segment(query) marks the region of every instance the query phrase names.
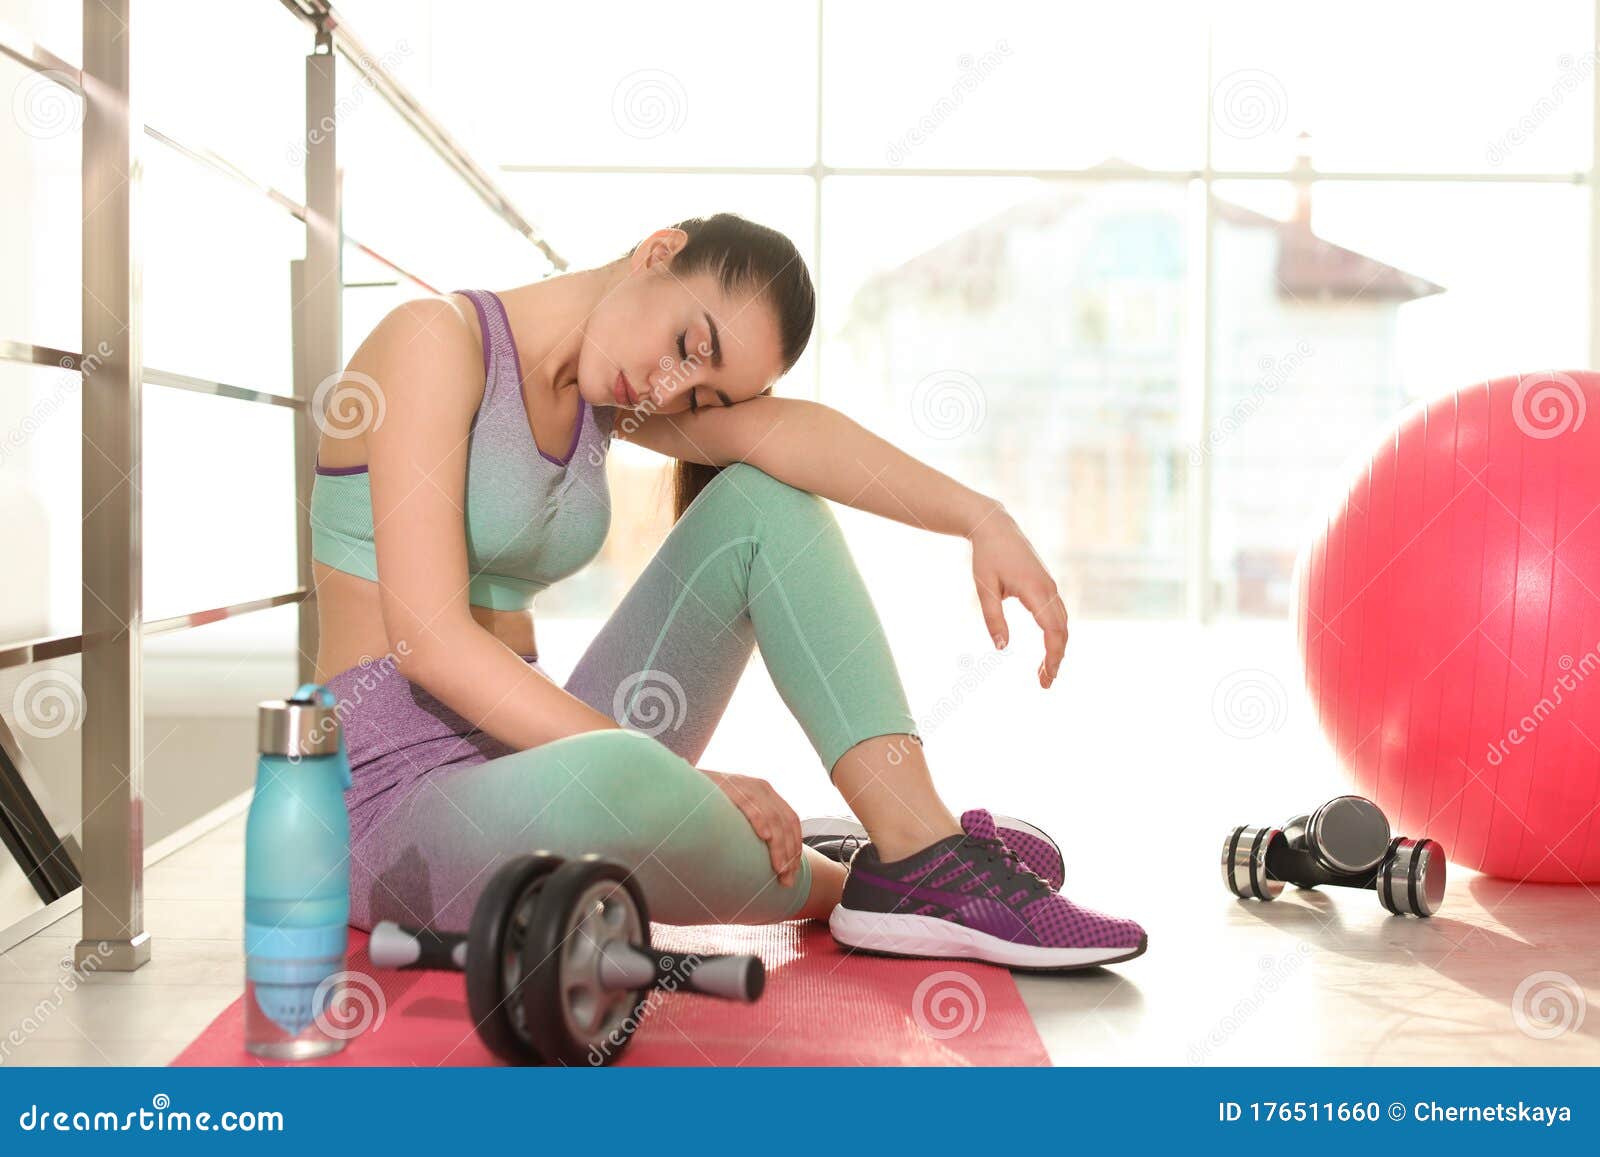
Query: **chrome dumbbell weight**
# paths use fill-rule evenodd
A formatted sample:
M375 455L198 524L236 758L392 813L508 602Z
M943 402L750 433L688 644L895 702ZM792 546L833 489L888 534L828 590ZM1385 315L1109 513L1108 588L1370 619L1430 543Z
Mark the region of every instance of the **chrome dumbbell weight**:
M1294 817L1281 828L1244 825L1232 830L1224 842L1222 867L1225 884L1237 897L1267 900L1277 898L1286 882L1304 888L1334 886L1373 889L1386 909L1397 914L1432 915L1442 902L1445 880L1445 856L1438 842L1391 836L1387 820L1373 802L1357 796L1340 796L1328 801L1308 815Z

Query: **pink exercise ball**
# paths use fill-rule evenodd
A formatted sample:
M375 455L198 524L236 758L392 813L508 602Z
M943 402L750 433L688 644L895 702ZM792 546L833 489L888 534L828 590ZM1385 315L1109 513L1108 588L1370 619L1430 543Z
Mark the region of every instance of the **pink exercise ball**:
M1493 876L1539 882L1600 883L1600 373L1540 372L1476 384L1407 412L1381 442L1296 568L1297 628L1308 688L1324 731L1359 790L1381 805L1396 834L1440 840L1452 862Z

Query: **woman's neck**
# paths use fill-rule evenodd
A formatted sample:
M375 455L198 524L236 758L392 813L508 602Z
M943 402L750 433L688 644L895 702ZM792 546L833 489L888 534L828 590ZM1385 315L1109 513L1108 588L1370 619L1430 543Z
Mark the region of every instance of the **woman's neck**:
M582 347L585 326L594 309L620 278L622 274L607 267L578 271L527 284L499 294L505 306L514 341L520 353L525 383L552 392L576 385L579 353Z

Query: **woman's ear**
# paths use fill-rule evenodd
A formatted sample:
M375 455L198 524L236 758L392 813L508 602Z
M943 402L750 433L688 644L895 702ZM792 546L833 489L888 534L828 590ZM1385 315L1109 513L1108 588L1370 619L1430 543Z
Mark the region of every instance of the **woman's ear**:
M631 264L634 271L641 271L669 263L688 243L688 234L680 229L670 227L656 231L642 241L634 252Z

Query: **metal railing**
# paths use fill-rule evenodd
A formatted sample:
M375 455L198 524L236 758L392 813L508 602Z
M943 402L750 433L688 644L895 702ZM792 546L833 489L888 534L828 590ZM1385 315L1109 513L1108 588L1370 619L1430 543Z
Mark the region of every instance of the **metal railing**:
M317 30L319 38L330 37L333 45L374 89L380 93L408 125L438 154L496 214L536 245L557 270L566 270L567 264L532 225L523 217L487 171L471 155L397 78L368 51L327 0L281 0L282 4Z
M308 513L317 446L311 402L316 386L341 370L342 249L346 242L425 291L438 292L422 277L344 232L340 209L336 106L337 51L471 190L559 271L567 264L484 169L425 107L367 51L331 5L315 0L281 0L313 30L305 71L305 188L303 201L255 179L208 148L175 139L140 118L128 34L132 0L85 0L81 68L0 29L0 53L84 98L82 202L96 211L83 217L82 349L110 351L97 357L18 340L0 340L0 360L85 373L95 404L83 406L82 632L0 644L0 669L79 655L87 711L82 728L82 846L51 831L21 775L26 759L0 720L0 798L25 824L1 834L46 903L82 882L84 932L75 952L80 964L93 951L97 969L132 970L150 958L150 939L143 926L143 639L297 603L300 681L311 679L317 641ZM145 384L293 409L298 568L295 589L145 623L141 567L141 396ZM144 138L250 187L302 222L306 229L306 257L291 262L293 394L143 366L137 212Z
M432 291L427 281L344 232L339 203L335 90L336 58L344 58L478 198L559 270L567 264L460 142L368 50L325 0L278 0L314 34L306 65L306 187L302 201L253 178L209 149L178 140L142 122L135 107L127 35L132 0L85 0L81 69L43 48L0 35L0 53L84 97L83 202L98 209L83 221L83 350L113 349L93 373L96 404L84 410L83 503L83 633L0 645L0 669L81 653L89 714L82 731L84 799L100 801L84 817L83 877L86 897L84 943L117 943L119 954L100 967L132 968L149 956L142 924L141 641L149 635L185 629L292 602L299 603L301 670L307 671L316 640L307 510L316 449L310 402L315 386L340 369L341 246L350 243L410 282ZM139 559L140 397L145 383L294 409L298 554L296 587L292 591L144 623ZM251 385L208 380L142 365L138 264L135 237L139 146L145 138L254 188L306 225L307 255L293 267L294 390L287 396ZM823 4L818 3L816 154L809 166L504 165L513 172L753 174L808 176L813 179L817 284L822 287L822 182L829 177L1028 177L1069 180L1199 183L1205 195L1202 265L1198 423L1205 429L1211 392L1208 312L1215 182L1227 180L1504 182L1587 184L1590 196L1590 302L1600 303L1600 188L1593 171L1600 158L1600 86L1595 86L1594 161L1588 171L1540 173L1315 172L1217 169L1211 164L1209 115L1206 161L1193 169L829 167L823 163ZM1194 618L1208 617L1210 461L1206 457L1193 477L1188 582ZM8 339L0 342L0 360L75 370L86 361L79 353ZM1600 325L1590 316L1590 363L1600 365Z
M259 611L267 610L315 596L313 591L303 586L290 591L195 611L143 623L140 634L144 639L207 625ZM33 664L80 654L83 650L83 634L42 637L9 644L0 650L0 669ZM297 404L299 399L286 399Z

